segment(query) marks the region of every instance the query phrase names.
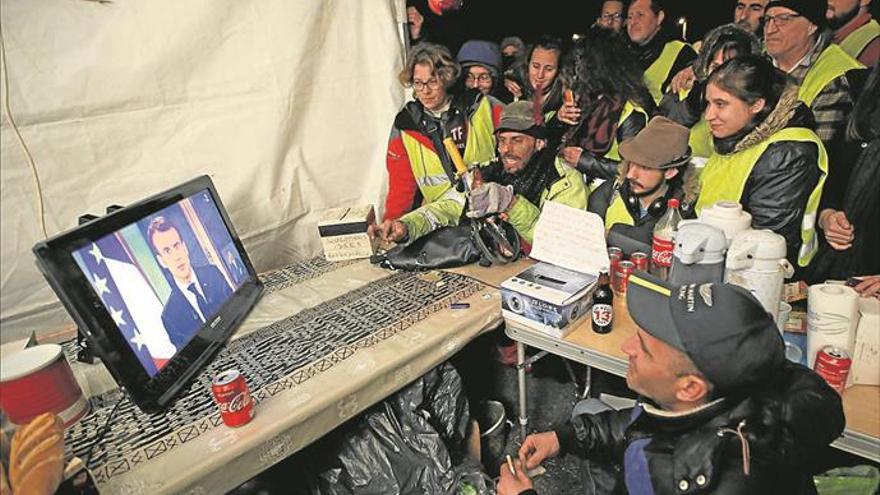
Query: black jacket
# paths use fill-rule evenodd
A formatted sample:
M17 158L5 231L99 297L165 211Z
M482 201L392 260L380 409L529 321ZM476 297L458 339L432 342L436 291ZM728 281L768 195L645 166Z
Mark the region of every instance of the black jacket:
M575 453L590 459L612 461L623 466L616 492L670 494L787 494L816 493L811 474L811 464L818 454L843 431L845 421L840 397L817 375L803 366L787 362L768 382L745 398L724 397L688 414L671 415L642 402L632 409L575 417L571 424L557 430L562 453ZM748 454L743 456L745 441L748 445Z

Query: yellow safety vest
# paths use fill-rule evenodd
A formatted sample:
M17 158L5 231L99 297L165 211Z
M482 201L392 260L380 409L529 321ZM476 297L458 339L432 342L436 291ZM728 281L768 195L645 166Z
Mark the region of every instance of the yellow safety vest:
M645 116L645 121L648 122L649 116L645 110L631 101L627 101L622 110L618 122L618 127L621 126L630 115L635 112L639 113ZM617 138L617 134L615 131L611 145L608 151L603 157L619 161L621 160L619 153L619 143Z
M860 27L848 35L839 45L841 49L852 57L857 59L858 57L871 41L880 36L880 24L875 19L871 19L868 23Z
M622 224L631 226L635 226L635 221L624 203L623 199L618 191L614 191L611 202L605 213L605 228L607 233L616 224Z
M402 132L401 137L408 156L413 174L426 203L430 203L442 197L451 186L449 179L436 152L406 132ZM489 98L482 98L477 109L470 119L465 149L463 157L467 164L488 162L495 156L495 140L491 106Z
M805 267L815 254L818 246L815 229L817 210L822 190L828 171L828 159L824 145L814 132L805 128L786 128L774 134L767 139L756 145L740 152L724 155L716 153L709 158L700 176L701 190L696 206L696 211L699 216L703 207L708 207L721 200L741 202L744 188L753 168L768 147L774 143L783 141L814 142L819 149L818 164L821 175L808 200L801 224L801 237L802 243L798 256L798 264Z
M799 100L810 106L816 97L830 82L852 69L865 67L838 46L831 43L822 53L807 73L799 89Z
M701 116L698 122L690 128L689 139L689 145L691 148L693 156L707 158L714 152L714 146L711 131L705 118ZM690 93L691 89L682 90L678 92L679 101L685 100Z
M662 84L667 79L672 68L679 54L686 44L678 40L674 40L666 43L660 55L644 72L644 80L656 104L659 104L662 97Z

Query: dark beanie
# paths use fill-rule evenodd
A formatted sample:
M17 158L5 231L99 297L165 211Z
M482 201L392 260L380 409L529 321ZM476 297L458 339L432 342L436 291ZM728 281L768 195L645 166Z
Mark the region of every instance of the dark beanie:
M826 24L826 20L827 0L771 0L766 7L765 12L769 12L772 7L784 7L792 10L799 14L815 25L820 29L824 28Z

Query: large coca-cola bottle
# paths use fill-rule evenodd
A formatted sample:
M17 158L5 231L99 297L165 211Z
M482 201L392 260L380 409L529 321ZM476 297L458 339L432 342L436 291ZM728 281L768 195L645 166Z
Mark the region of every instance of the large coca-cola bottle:
M680 204L678 199L670 199L667 203L667 210L663 216L659 219L654 228L653 233L651 267L650 272L661 279L666 280L668 276L672 263L674 247L674 235L681 220L681 215L678 208Z

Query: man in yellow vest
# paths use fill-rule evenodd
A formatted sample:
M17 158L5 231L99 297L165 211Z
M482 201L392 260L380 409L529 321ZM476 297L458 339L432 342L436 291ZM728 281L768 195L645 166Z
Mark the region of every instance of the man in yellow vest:
M871 0L828 0L828 8L825 14L829 24L834 31L832 41L840 46L846 53L855 58L865 66L870 67L877 63L880 58L880 23L872 17L869 11Z
M798 97L812 110L815 120L815 131L827 149L831 149L836 135L843 130L846 118L852 110L853 102L850 92L850 83L847 73L854 69L864 68L861 64L843 51L840 47L831 43L831 33L823 30L825 24L826 0L772 0L767 6L764 29L765 49L776 67L789 74L800 86Z
M643 130L634 137L623 142L620 146L620 154L623 160L617 181L606 181L590 195L588 210L604 218L609 244L619 246L627 252L646 250L650 252L651 240L654 226L665 211L668 199L682 198L682 180L689 167L691 154L688 144L689 129L665 117L657 116L652 119Z
M673 77L690 63L696 56L695 50L681 41L674 40L662 29L666 14L660 0L634 0L629 6L626 26L632 49L643 69L646 84L655 102L658 103Z

